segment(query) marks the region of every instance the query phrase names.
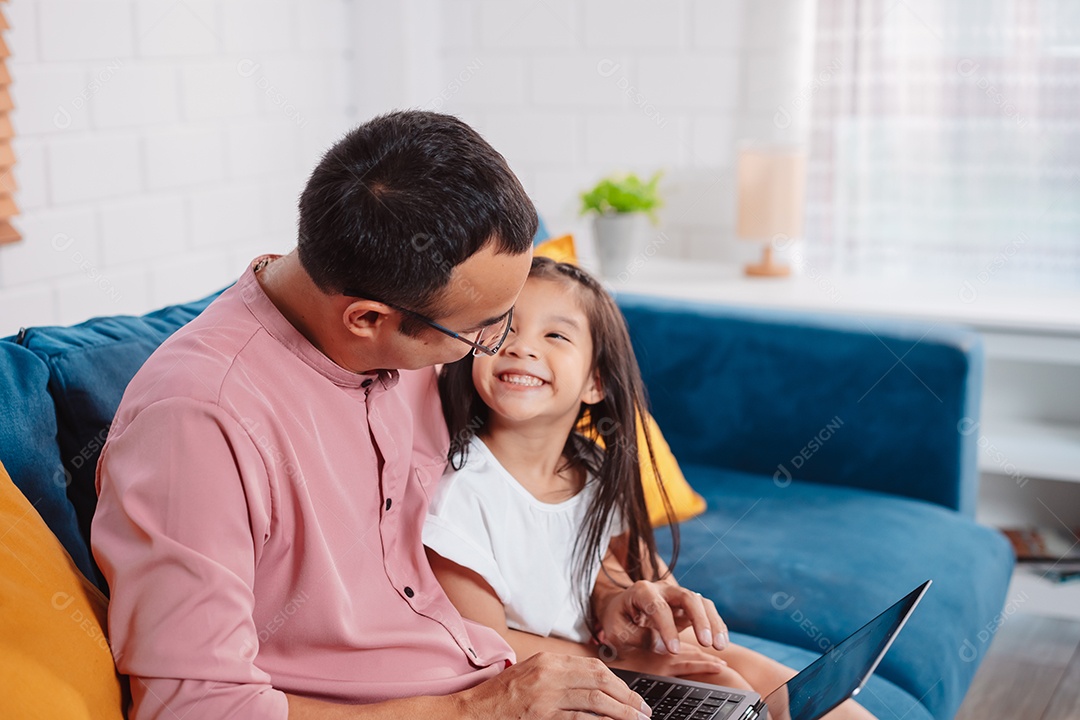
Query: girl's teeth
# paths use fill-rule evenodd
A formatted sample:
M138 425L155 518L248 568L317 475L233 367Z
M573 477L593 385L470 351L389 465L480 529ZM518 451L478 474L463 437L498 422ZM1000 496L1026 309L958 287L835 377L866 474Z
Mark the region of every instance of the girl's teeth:
M539 386L543 384L543 381L532 376L504 374L501 378L504 382L527 386Z

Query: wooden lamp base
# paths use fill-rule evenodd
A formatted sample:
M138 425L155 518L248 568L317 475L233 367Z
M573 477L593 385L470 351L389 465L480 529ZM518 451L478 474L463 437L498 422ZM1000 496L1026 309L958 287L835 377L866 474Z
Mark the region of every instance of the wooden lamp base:
M791 274L791 270L790 266L778 264L774 262L772 249L771 245L765 245L763 255L759 263L746 265L744 269L746 275L757 277L786 277Z

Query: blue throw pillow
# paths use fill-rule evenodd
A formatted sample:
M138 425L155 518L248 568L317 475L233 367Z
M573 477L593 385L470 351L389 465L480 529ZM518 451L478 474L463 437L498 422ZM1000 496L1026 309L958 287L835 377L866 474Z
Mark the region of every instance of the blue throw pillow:
M167 307L140 317L126 316L99 317L71 327L44 327L27 329L22 343L43 361L49 371L48 388L54 402L57 426L56 434L64 469L71 475L67 495L74 508L83 542L89 547L89 531L97 499L95 484L96 464L124 390L137 371L158 346L174 332L199 314L219 293L188 304ZM94 580L101 586L105 584L95 568Z
M49 378L48 367L33 353L9 340L0 340L0 418L0 458L15 484L31 503L63 545L78 567L88 577L94 577L88 546L81 535L74 510L66 496L69 477L63 466L56 441L57 427L54 405L47 389Z
M543 218L538 216L538 227L533 239L533 244L534 246L542 242L550 237L550 234L544 223Z

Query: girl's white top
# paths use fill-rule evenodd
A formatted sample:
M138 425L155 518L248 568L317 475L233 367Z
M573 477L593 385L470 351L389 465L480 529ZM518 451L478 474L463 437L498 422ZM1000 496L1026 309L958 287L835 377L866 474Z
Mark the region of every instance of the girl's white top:
M472 438L465 466L459 471L448 469L431 501L423 532L423 543L444 558L477 572L491 587L505 607L507 627L543 636L551 636L587 643L590 636L582 610L572 588L574 544L580 532L587 508L596 487L596 480L590 476L581 492L569 499L555 504L539 501L508 472L479 438ZM589 576L591 589L600 567L600 557L594 558ZM617 522L609 524L608 540L619 531Z

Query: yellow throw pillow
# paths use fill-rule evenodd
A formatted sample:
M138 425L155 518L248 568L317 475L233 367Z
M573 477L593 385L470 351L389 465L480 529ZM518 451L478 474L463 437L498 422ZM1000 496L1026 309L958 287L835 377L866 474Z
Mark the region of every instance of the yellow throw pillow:
M663 503L659 486L648 458L645 436L647 427L652 446L653 456L677 522L682 522L706 511L706 502L687 482L669 446L652 416L646 413L644 425L638 418L637 424L639 453L641 457L641 471L643 488L650 521L654 527L666 524L668 519Z
M650 523L655 527L668 524L668 518L657 479L649 460L645 434L647 427L652 446L653 456L677 522L682 522L705 512L706 502L687 482L675 458L654 419L646 413L644 425L638 417L637 424L637 439L642 485ZM588 419L586 415L578 425L579 431L586 432ZM603 439L593 434L585 433L603 447Z
M0 677L4 678L4 690L0 695L0 718L122 719L125 697L104 632L107 615L107 600L99 590L83 577L66 551L0 464Z
M534 256L548 257L557 262L562 262L577 265L578 263L573 236L570 233L559 237L543 241L534 247Z

